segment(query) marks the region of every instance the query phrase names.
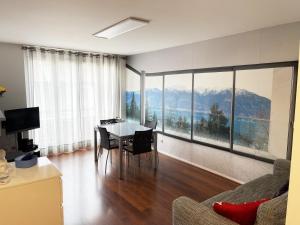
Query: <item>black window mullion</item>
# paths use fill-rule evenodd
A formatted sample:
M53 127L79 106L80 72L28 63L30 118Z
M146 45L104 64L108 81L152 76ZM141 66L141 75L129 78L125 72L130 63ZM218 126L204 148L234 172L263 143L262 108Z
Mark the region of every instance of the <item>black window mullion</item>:
M290 66L294 68L293 77L293 83L291 100L290 121L290 125L287 150L287 158L291 158L291 150L293 135L293 126L295 109L295 105L297 78L297 61L292 62L274 63L265 64L249 65L236 66L230 67L214 68L193 70L175 71L170 71L157 73L147 74L147 76L162 76L163 81L162 88L162 133L168 136L176 138L182 140L188 141L223 150L229 151L235 154L242 155L247 157L256 159L267 162L273 162L273 160L266 158L247 153L240 152L233 149L234 141L234 124L235 116L236 94L236 74L238 70L258 69L267 68L272 68L285 67ZM230 130L230 147L223 147L202 142L194 140L194 114L195 84L195 73L208 72L223 72L226 71L233 71L232 86L231 111ZM192 73L192 87L191 120L191 135L190 139L176 136L171 134L165 133L165 75L176 75L181 73Z
M192 73L192 89L191 104L191 140L193 140L194 124L194 73Z
M164 131L165 117L164 119L165 113L165 75L162 75L163 80L162 85L162 132L164 135Z
M298 73L298 66L294 66L293 69L292 85L291 92L290 106L289 119L288 138L287 149L286 158L290 160L292 156L292 149L293 139L294 127L295 113L296 99L297 91Z
M235 106L235 98L236 82L236 71L234 68L233 73L233 80L232 93L231 110L231 116L230 133L230 151L233 151L234 134L234 122Z

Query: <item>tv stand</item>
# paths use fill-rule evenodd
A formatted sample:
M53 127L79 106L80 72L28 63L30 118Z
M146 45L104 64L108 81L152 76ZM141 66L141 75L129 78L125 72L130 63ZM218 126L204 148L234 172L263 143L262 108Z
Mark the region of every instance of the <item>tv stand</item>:
M18 148L17 146L18 151L26 152L33 151L37 149L38 149L38 145L33 144L33 140L28 138L23 138L22 132L18 132L17 135L17 142Z
M21 143L23 138L22 132L18 132L17 135L17 149L20 150Z

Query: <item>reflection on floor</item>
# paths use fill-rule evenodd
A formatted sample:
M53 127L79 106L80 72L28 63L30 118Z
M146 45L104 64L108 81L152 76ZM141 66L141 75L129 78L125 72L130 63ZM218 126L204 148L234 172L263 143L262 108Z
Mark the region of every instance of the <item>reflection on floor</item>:
M141 167L131 158L130 165L124 170L124 180L118 180L117 162L118 158L117 149L113 154L112 165L108 163L107 174L104 174L105 159L106 151L97 165L95 164L92 151L80 151L70 154L51 157L50 160L60 169L63 174L64 208L65 225L98 225L133 224L166 225L171 224L171 213L172 201L179 196L184 195L191 197L198 201L202 201L216 194L236 187L238 184L226 179L208 172L163 155L160 155L160 163L156 174L151 167L150 160L146 157L142 157Z

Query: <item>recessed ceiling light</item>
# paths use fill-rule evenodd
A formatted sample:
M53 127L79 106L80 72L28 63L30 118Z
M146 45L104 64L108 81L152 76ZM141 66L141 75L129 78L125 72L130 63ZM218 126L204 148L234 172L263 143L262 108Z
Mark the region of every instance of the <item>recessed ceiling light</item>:
M146 25L151 21L148 20L131 17L128 18L119 22L100 31L94 34L94 36L101 38L110 39L114 37L118 36L127 32L137 29Z

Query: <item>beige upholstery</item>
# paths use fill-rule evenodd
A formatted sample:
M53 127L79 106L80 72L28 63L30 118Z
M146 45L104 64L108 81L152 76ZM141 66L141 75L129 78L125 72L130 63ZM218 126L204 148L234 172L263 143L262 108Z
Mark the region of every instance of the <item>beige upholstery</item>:
M242 185L231 191L227 191L213 197L205 201L200 203L186 197L181 197L173 201L173 225L237 225L236 223L223 217L213 211L212 206L213 203L219 201L226 201L235 203L239 203L258 200L264 198L272 198L275 193L279 191L282 186L288 181L289 178L290 164L289 160L275 160L273 174L268 174ZM261 204L258 210L257 217L255 225L284 225L285 221L287 201L287 193Z

